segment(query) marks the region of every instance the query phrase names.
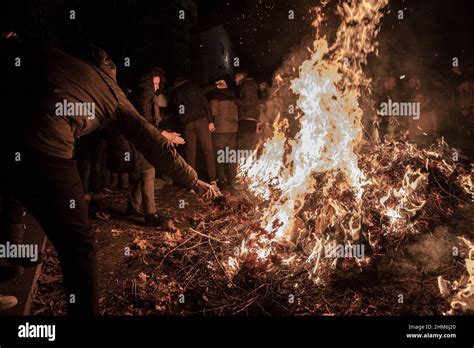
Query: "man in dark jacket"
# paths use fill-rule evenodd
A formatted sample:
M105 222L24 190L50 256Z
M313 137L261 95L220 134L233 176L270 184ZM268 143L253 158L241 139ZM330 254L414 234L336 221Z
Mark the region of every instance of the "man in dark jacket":
M76 164L72 159L75 139L103 127L114 127L120 130L149 161L170 175L176 183L204 194L213 194L212 187L198 180L195 171L179 156L165 137L153 126L144 120L128 100L116 83L115 66L103 50L92 49L80 59L55 48L42 45L17 44L0 50L1 88L0 92L1 104L5 111L4 123L0 131L0 159L4 167L0 175L0 191L10 193L29 210L40 224L57 251L62 270L69 315L81 316L96 315L98 305L98 280L95 236L90 229L84 194Z
M197 140L201 145L206 159L207 173L212 185L216 185L216 171L215 167L213 146L211 134L215 129L209 103L201 89L194 83L183 78L178 78L175 83L175 88L170 97L170 102L173 114L177 115L184 126L184 134L186 142L186 158L188 163L196 170L196 162Z
M238 87L238 97L234 100L238 107L238 113L239 125L237 142L239 150L254 150L256 143L257 124L259 120L259 103L258 92L259 88L257 82L252 78L248 77L248 73L244 71L241 71L236 73L234 81Z

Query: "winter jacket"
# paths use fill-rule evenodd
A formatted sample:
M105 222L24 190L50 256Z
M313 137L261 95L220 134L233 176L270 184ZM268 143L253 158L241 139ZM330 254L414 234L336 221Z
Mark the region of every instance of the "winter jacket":
M209 103L200 87L191 81L185 81L184 83L174 89L170 97L170 106L173 114L179 118L183 125L200 118L206 118L209 123L213 121Z
M237 132L238 128L238 115L237 106L234 101L235 95L232 91L228 89L218 90L212 94L210 104L213 116L214 116L215 133L232 133Z
M260 112L259 107L258 89L258 85L254 79L250 78L246 78L240 82L238 92L238 98L235 99L235 103L237 104L238 108L238 120L253 120L258 121Z
M113 64L103 50L94 56L100 60L93 63L72 56L56 48L43 45L21 45L14 50L0 53L2 61L14 61L11 57L21 57L21 67L16 67L12 64L0 67L2 75L7 77L0 82L2 86L1 104L9 112L0 131L0 136L7 148L3 154L9 158L20 148L25 148L29 151L62 158L72 158L75 139L102 127L108 127L119 131L155 166L161 169L178 183L189 188L195 185L197 178L196 172L178 155L173 147L153 125L143 119L127 98L116 82ZM94 110L93 117L86 113L78 111L80 105ZM61 110L61 102L73 107Z

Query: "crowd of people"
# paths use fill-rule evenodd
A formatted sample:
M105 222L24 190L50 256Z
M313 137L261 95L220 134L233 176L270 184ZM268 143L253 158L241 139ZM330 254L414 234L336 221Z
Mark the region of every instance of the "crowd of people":
M57 251L63 275L68 314L74 316L88 316L97 314L98 300L98 275L95 237L89 225L89 212L102 219L109 219L104 200L104 191L120 184L131 191L124 214L144 217L145 226L163 226L167 218L158 213L155 204L155 177L161 177L207 198L215 197L221 189L234 190L237 162L217 159L218 150L235 151L242 149L252 151L256 146L260 115L265 104L259 96L268 86L260 85L244 71L237 72L233 82L221 79L211 86L203 88L186 76L177 76L169 95L162 92L167 77L162 69L154 68L138 77L123 89L118 85L116 66L105 51L92 45L75 45L73 50L17 40L15 33L4 33L1 39L2 105L7 112L1 136L0 155L4 167L1 174L2 226L1 240L22 244L25 210L33 215ZM19 275L19 267L10 260L0 260L0 274ZM0 294L0 311L17 305L17 298ZM205 160L205 171L201 175L207 182L198 178L200 149ZM64 107L58 115L58 104ZM227 87L235 82L235 89ZM268 119L261 127L269 124ZM183 158L179 152L183 148Z
M137 80L126 87L127 97L141 116L158 130L181 153L188 164L203 176L216 191L225 190L235 193L239 187L236 183L238 160L237 156L231 158L220 155L244 150L251 153L255 148L258 140L269 135L270 119L268 94L269 86L265 83L259 84L244 71L236 72L234 81L228 82L224 79L220 79L210 86L201 86L188 78L178 76L168 94L162 92L167 79L162 68L154 68L149 72L139 76ZM167 218L157 213L155 202L155 179L170 180L162 171L151 164L121 132L101 130L77 139L75 154L84 191L91 209L97 218L107 219L103 192L120 184L126 188L130 185L130 196L125 212L128 216L143 216L147 226L162 226ZM197 163L205 163L204 168L200 168ZM235 84L235 88L228 88L231 83Z

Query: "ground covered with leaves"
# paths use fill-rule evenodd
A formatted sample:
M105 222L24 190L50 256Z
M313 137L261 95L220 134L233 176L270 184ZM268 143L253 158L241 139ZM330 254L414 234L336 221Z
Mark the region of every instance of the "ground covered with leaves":
M106 195L107 206L111 216L110 220L91 219L92 227L97 236L100 282L100 315L439 315L450 309L449 301L442 297L437 282L438 275L448 280L461 279L467 275L464 260L468 251L458 237L463 236L473 239L474 218L472 206L468 202L446 221L427 233L399 235L390 239L390 248L367 267L348 269L335 266L321 268L318 283L304 271L274 260L264 267L253 264L251 259L242 264L237 273L229 273L228 259L239 252L242 243L253 230L258 230L258 217L255 212L255 201L245 194L233 195L224 191L225 197L206 203L188 191L159 183L156 196L159 212L173 218L173 223L163 229L146 227L142 219L126 217L121 213L125 210L128 192L124 189L110 190ZM48 243L47 256L39 282L32 312L37 315L65 315L65 305L61 275L54 249ZM453 256L453 247L460 251Z

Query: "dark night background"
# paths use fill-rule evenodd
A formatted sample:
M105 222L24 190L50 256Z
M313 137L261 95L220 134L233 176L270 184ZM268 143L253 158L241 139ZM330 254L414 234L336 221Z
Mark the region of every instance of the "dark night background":
M313 0L132 0L108 0L96 1L74 0L8 0L3 4L2 27L11 27L28 37L35 37L55 42L63 42L75 36L94 42L108 51L117 64L121 75L154 65L162 66L170 77L183 73L190 73L203 84L213 79L232 74L232 68L224 62L224 56L230 59L237 55L241 60L241 66L248 69L257 79L270 81L273 73L280 65L286 54L306 36L312 33L309 9L320 2ZM458 57L462 67L470 68L474 47L471 36L474 31L474 24L472 20L473 2L469 0L446 1L394 0L389 3L390 12L385 15L380 36L381 46L380 51L381 57L376 72L394 69L396 73L411 74L448 74L450 69L452 57ZM124 57L131 57L132 66L127 69L120 69ZM178 20L177 12L182 8L186 11L186 21ZM405 19L400 22L397 18L398 9L404 10ZM288 21L289 9L295 10L295 21ZM76 11L76 20L70 20L68 12L72 9Z

